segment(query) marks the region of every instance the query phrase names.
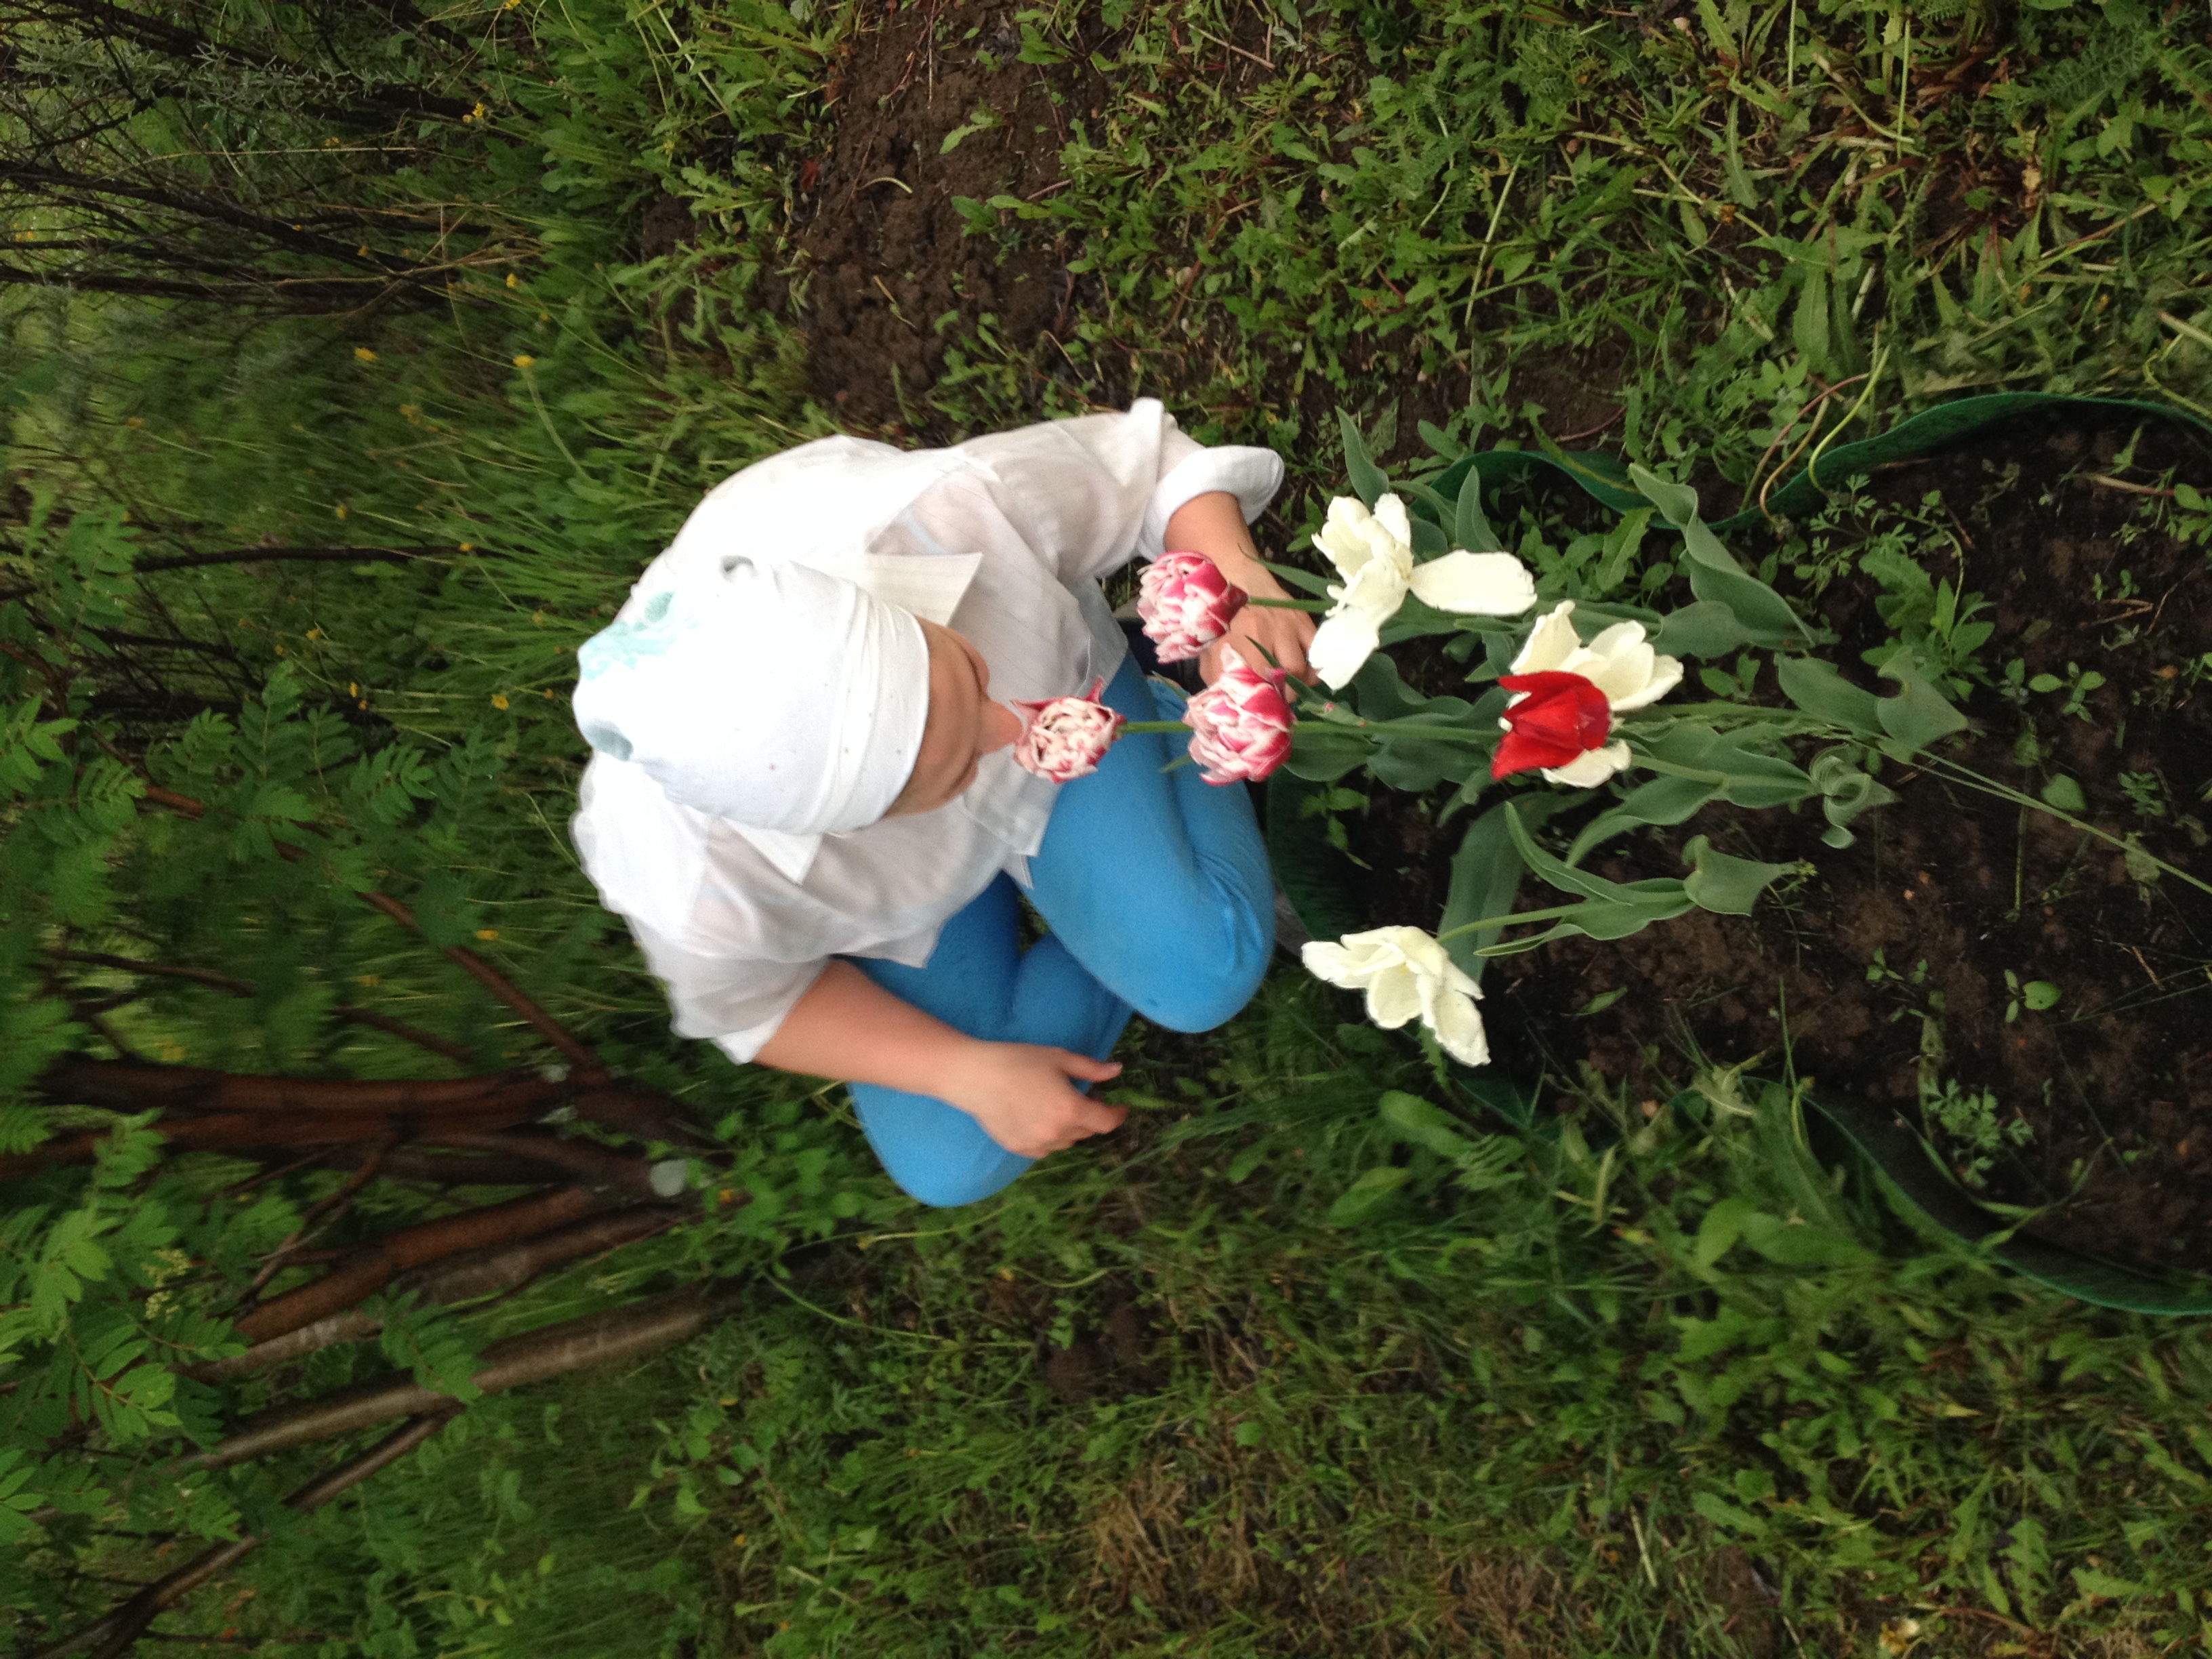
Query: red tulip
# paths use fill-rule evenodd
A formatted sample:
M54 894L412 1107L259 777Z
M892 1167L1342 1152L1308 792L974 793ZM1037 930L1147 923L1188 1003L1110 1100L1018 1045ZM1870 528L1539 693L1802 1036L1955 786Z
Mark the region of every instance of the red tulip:
M1140 575L1138 610L1146 635L1155 643L1158 662L1164 664L1193 659L1224 635L1231 622L1249 597L1229 581L1212 561L1196 552L1169 551L1150 564Z
M1127 723L1125 717L1097 700L1104 683L1099 678L1085 694L1039 701L1014 700L1011 705L1022 714L1025 728L1012 750L1015 762L1027 771L1060 783L1091 775Z
M1215 684L1191 697L1182 718L1194 730L1188 750L1206 782L1217 785L1263 780L1279 767L1291 752L1294 715L1282 691L1288 676L1280 670L1251 668L1232 649L1225 653L1226 668Z
M1587 677L1572 672L1551 671L1503 677L1498 684L1510 692L1520 693L1501 717L1506 733L1493 755L1491 774L1495 780L1528 769L1563 768L1606 744L1611 727L1611 711L1606 694Z

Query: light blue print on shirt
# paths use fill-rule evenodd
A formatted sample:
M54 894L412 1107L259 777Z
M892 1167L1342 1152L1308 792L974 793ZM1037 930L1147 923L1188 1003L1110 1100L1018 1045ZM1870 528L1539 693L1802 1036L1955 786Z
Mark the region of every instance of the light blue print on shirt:
M578 657L581 679L588 681L616 667L634 668L646 659L666 653L680 628L672 618L672 592L664 591L653 596L635 620L616 622L579 647Z

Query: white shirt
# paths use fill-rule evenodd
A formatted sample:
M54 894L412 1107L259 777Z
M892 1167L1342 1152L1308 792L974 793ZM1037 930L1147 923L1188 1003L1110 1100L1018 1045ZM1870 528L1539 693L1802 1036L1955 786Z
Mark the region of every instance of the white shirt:
M1198 495L1229 491L1252 520L1281 486L1283 463L1267 449L1200 447L1154 399L1141 399L1127 413L1045 422L939 451L908 452L844 436L814 441L747 468L712 491L633 591L641 594L668 586L665 567L741 550L752 557L786 557L850 578L883 599L962 633L985 657L996 699L1040 699L1079 692L1117 671L1127 648L1097 580L1137 555L1159 556L1170 516ZM918 968L927 963L943 925L1004 870L1024 883L1059 787L1022 771L1003 750L983 759L975 784L946 807L821 838L769 835L671 802L639 765L595 753L582 778L573 837L606 906L625 918L671 999L678 1035L711 1039L739 1062L751 1060L835 955L881 957Z

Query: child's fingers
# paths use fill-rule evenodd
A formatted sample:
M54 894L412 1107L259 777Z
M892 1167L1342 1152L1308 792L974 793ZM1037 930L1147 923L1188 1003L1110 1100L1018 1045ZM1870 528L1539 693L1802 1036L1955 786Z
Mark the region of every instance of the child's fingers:
M1097 1060L1073 1051L1060 1050L1063 1068L1068 1076L1094 1082L1107 1081L1117 1077L1123 1068L1120 1062Z

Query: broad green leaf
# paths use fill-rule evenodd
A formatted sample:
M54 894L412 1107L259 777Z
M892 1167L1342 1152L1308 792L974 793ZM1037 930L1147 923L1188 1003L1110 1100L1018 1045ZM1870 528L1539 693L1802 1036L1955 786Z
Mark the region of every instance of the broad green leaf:
M1422 1098L1400 1091L1389 1091L1381 1097L1377 1109L1383 1122L1400 1138L1448 1158L1455 1158L1472 1150L1472 1143L1463 1132L1464 1126L1443 1109Z
M1338 1226L1353 1224L1372 1212L1411 1177L1409 1169L1385 1164L1368 1170L1334 1200L1324 1217L1325 1225Z
M1893 759L1905 760L1941 738L1966 728L1966 720L1936 688L1918 659L1911 652L1900 650L1878 670L1883 677L1898 681L1905 689L1899 696L1878 701L1879 719L1889 738L1881 746Z
M1345 453L1346 475L1356 494L1371 509L1382 495L1390 491L1389 480L1370 457L1358 427L1347 412L1338 410L1340 431Z
M1570 865L1579 864L1589 852L1612 837L1638 825L1670 825L1682 823L1721 793L1721 785L1694 779L1663 776L1632 789L1616 806L1590 820L1577 836L1565 858Z
M1667 614L1650 641L1657 651L1679 657L1706 659L1727 655L1753 641L1733 610L1717 599L1700 599Z
M1678 529L1697 519L1698 505L1697 492L1688 486L1662 478L1642 465L1632 463L1627 472L1637 490L1652 502L1667 522Z
M1683 884L1692 901L1700 908L1720 914L1748 915L1765 887L1796 866L1741 859L1715 850L1705 836L1694 837L1685 848L1685 858L1694 868Z
M1879 712L1881 701L1875 694L1850 684L1832 665L1821 659L1779 655L1773 659L1778 679L1784 696L1809 715L1837 724L1856 734L1875 740L1889 734Z
M2087 804L2085 793L2078 781L2069 775L2060 774L2051 777L2039 792L2040 799L2047 805L2060 811L2077 814L2086 810Z
M1452 541L1455 548L1474 551L1503 550L1482 506L1480 469L1470 465L1459 491L1453 518Z

